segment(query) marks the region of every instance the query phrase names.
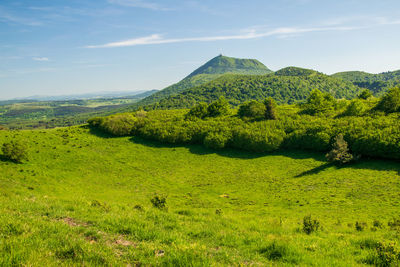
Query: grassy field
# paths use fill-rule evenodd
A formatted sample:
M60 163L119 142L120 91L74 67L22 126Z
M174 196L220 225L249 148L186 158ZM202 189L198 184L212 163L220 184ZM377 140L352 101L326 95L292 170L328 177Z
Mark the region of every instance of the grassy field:
M388 222L400 217L400 163L389 161L364 160L344 168L338 168L325 162L323 155L303 152L288 152L265 155L233 150L213 151L200 146L166 146L132 137L110 138L81 126L48 130L24 131L0 131L0 144L12 138L25 140L29 146L29 162L17 164L4 160L0 160L0 266L20 265L35 266L105 265L122 266L158 265L175 266L245 265L360 266L373 262L379 242L400 241L400 226L388 226ZM308 215L319 221L323 229L309 235L303 232L303 218ZM150 200L156 194L166 197L167 207L163 209L154 208Z

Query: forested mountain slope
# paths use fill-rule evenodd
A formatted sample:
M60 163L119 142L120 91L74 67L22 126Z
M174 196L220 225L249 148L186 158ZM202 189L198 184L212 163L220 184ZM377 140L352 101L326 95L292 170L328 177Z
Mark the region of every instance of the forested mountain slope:
M202 66L194 71L181 81L166 88L144 99L137 104L140 105L145 105L152 104L159 101L164 98L177 94L187 89L194 87L199 86L216 79L227 73L255 75L261 75L271 73L273 72L256 59L239 59L220 55L212 59Z
M228 74L206 84L186 90L179 94L162 99L159 103L147 107L150 108L165 109L190 107L199 102L211 102L223 96L233 105L237 105L246 101L254 99L257 100L262 100L268 97L272 97L280 104L300 102L306 99L313 89L318 89L323 92L328 92L337 98L343 98L350 99L356 97L360 90L360 88L348 82L313 71L308 70L311 75L304 75L307 70L297 68L297 70L302 70L303 75L295 76L291 70L291 75L285 76L288 70L279 71L275 74L265 75L236 75Z
M381 74L374 74L358 71L343 72L337 73L332 75L332 77L339 78L346 81L352 82L353 84L363 88L366 88L370 90L376 95L380 95L386 91L390 88L396 86L400 84L400 70L397 71L380 73Z

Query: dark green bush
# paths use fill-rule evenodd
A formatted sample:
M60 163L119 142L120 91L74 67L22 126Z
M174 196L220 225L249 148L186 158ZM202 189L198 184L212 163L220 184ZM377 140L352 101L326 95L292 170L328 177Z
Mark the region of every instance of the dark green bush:
M264 104L254 100L253 100L240 105L239 108L238 113L239 117L243 118L245 117L255 119L261 119L265 117L266 109L265 105Z
M210 104L207 109L207 116L212 117L214 117L226 115L229 113L229 105L225 98L224 97L220 97L218 100Z
M3 156L7 159L18 163L22 163L23 161L28 159L28 151L27 147L23 142L15 140L12 140L12 141L4 143L2 147Z
M162 209L166 207L166 198L165 196L155 195L155 196L150 199L150 200L152 204L155 208Z
M220 149L224 148L229 140L229 136L226 134L214 132L209 132L211 133L208 133L204 140L204 145L209 148L216 149Z
M198 118L202 119L206 117L207 117L208 113L208 104L204 103L200 103L190 109L188 113L186 114L185 118L187 119L194 118Z
M400 112L400 87L396 87L391 89L382 97L380 101L376 107L377 110L379 110L383 111L387 113Z
M305 234L310 234L319 230L320 228L320 223L318 220L314 219L312 219L311 215L310 215L303 217L303 232L307 233Z

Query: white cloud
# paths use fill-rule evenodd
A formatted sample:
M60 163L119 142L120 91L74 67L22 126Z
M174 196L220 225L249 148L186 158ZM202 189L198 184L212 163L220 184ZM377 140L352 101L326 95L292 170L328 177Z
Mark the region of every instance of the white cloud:
M272 36L286 36L312 32L340 31L352 30L356 28L348 27L318 27L316 28L279 28L268 31L260 32L255 31L257 30L251 30L241 34L234 35L212 36L201 37L179 38L164 38L159 34L154 34L149 36L108 43L99 45L91 45L85 47L87 48L103 48L124 47L141 45L164 44L170 43L193 42L209 42L213 41L236 40L244 40L262 38Z
M146 1L142 0L108 0L109 3L129 7L135 7L147 9L157 10L161 10L165 11L168 10L172 10L169 8L167 8L156 3Z
M35 61L49 61L49 58L45 57L33 57L32 59Z

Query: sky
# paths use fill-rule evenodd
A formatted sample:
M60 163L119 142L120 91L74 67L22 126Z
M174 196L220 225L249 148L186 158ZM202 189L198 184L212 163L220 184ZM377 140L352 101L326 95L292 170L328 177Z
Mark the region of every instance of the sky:
M400 1L396 0L233 0L191 0L185 1L169 0L0 0L0 99L6 99L36 95L59 95L78 94L107 91L132 91L160 89L177 82L210 59L220 54L233 57L257 59L274 71L289 66L295 66L314 69L329 74L342 71L357 70L376 73L400 69Z

